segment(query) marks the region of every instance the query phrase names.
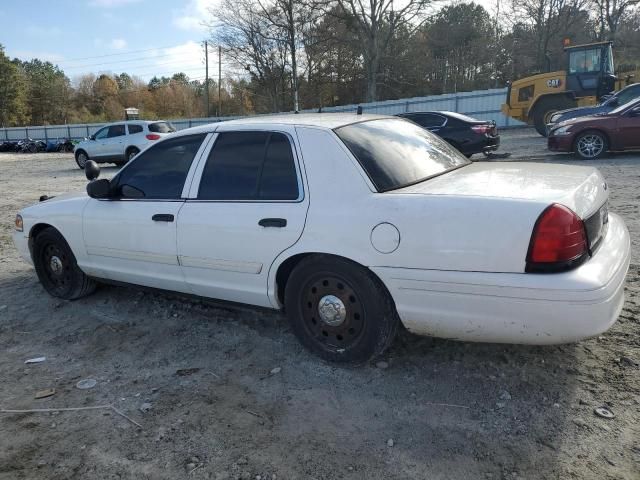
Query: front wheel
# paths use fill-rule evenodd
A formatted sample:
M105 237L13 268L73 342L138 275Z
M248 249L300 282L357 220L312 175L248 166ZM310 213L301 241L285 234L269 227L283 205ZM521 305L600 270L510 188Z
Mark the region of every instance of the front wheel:
M348 364L360 364L378 356L391 344L398 328L399 320L390 296L379 280L368 270L345 259L323 255L313 255L302 260L290 275L285 288L285 307L293 332L304 346L324 359L333 362Z
M76 299L88 295L94 291L96 287L95 281L86 276L77 265L75 257L71 249L62 235L55 228L46 228L35 237L33 245L33 259L36 272L41 283L45 289L50 295L68 300Z
M590 160L602 157L607 152L608 144L606 137L600 132L592 131L580 134L576 139L574 146L574 151L580 158Z
M77 164L80 169L84 169L87 161L89 160L88 155L83 151L78 151L75 156L75 159Z

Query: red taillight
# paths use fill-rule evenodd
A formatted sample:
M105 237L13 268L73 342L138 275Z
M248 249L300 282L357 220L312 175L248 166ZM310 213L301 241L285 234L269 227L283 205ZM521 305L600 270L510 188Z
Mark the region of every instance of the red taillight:
M157 140L161 138L160 135L156 134L147 134L146 137L149 140Z
M531 239L527 261L527 271L555 271L567 269L574 265L585 257L587 253L587 240L583 221L572 211L563 205L553 204L544 211L537 220Z
M479 134L485 134L491 131L492 126L490 125L475 125L471 126L472 131Z

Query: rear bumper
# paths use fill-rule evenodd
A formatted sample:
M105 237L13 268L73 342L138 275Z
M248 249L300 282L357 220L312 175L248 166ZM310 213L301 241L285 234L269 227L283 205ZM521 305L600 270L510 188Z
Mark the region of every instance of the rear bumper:
M611 327L618 317L624 302L624 285L630 258L630 238L624 222L616 214L611 214L608 233L595 255L575 270L557 274L491 273L424 270L381 267L372 269L384 282L393 297L399 316L408 330L418 334L468 341L526 344L553 344L573 342L602 333Z
M498 135L492 137L483 135L482 136L478 135L478 138L471 141L461 146L461 151L465 154L471 154L495 151L499 148L500 144L500 136Z
M566 136L551 136L547 137L547 142L548 150L552 151L561 152L571 152L573 148L573 136L568 135Z

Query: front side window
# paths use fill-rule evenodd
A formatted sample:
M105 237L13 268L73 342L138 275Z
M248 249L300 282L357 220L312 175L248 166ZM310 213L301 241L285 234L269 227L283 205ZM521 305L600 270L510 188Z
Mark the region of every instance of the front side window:
M296 200L299 195L297 176L294 158L289 140L285 134L272 132L224 132L219 134L202 173L197 199L206 200L232 200L236 201L249 200Z
M601 48L594 48L592 49L588 49L576 51L570 51L569 56L569 73L573 74L580 73L595 73L600 72L601 66Z
M620 91L617 97L619 105L622 105L630 101L640 97L640 85L636 86L632 86Z
M189 170L199 148L207 134L198 134L168 139L154 145L139 155L112 180L112 188L116 196L127 198L160 199L179 199Z
M113 125L108 128L108 133L107 138L112 138L121 136L125 135L125 125L121 124L119 125Z
M356 123L337 128L335 132L353 154L367 174L376 188L380 192L396 189L419 182L470 163L462 154L435 135L412 123L401 119L381 119Z
M109 127L104 127L96 132L94 135L94 139L96 139L97 140L106 138L109 130Z

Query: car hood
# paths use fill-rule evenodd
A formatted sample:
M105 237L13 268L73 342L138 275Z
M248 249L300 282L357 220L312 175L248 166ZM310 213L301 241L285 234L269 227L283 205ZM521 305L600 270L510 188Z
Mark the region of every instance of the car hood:
M89 198L86 192L71 192L53 196L52 196L46 200L36 203L22 209L21 213L28 216L34 215L40 217L44 211L48 211L55 207L56 211L60 208L64 208L73 204L82 203Z
M609 198L605 180L597 169L590 167L524 162L501 162L499 163L474 163L435 178L395 191L401 194L444 195L475 197L488 197L508 199L518 201L529 201L543 204L560 203L571 209L581 217L586 218L598 209Z

